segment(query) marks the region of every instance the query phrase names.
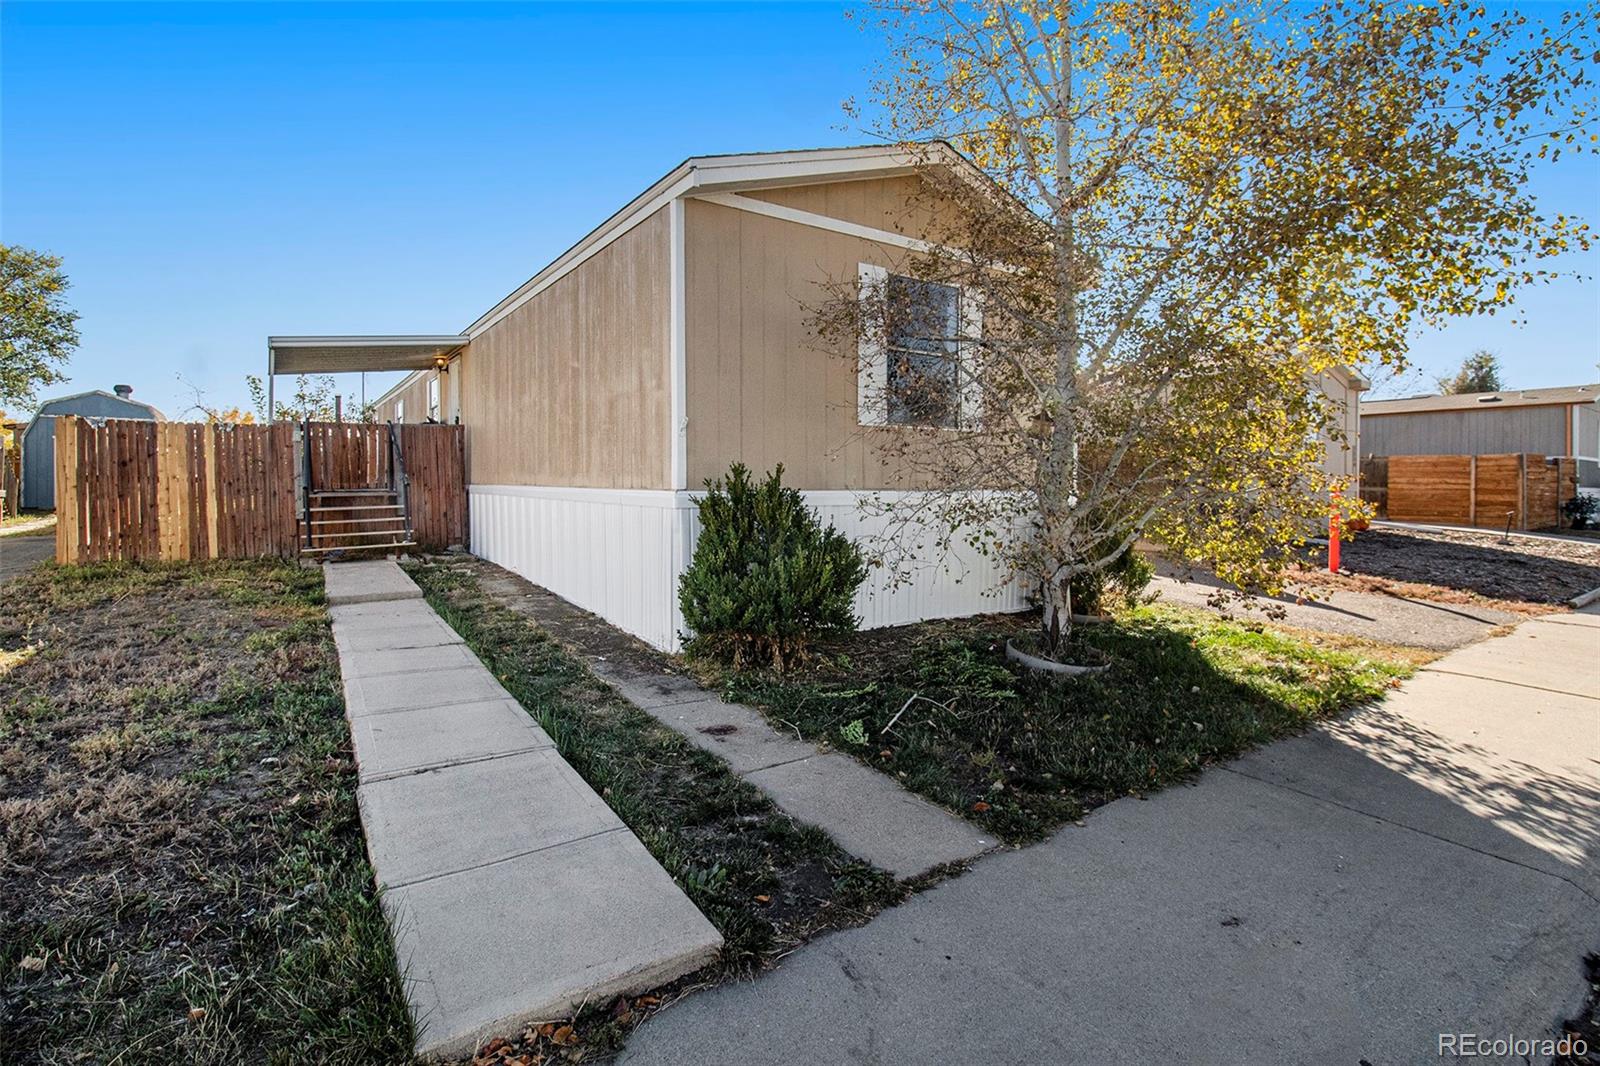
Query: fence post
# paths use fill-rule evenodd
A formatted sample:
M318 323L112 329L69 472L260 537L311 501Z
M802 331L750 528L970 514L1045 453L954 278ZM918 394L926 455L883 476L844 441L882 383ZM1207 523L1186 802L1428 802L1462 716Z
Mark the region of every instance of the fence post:
M1472 454L1469 458L1469 489L1468 526L1478 526L1477 517L1477 454Z
M1517 505L1518 529L1528 529L1528 484L1527 457L1526 453L1518 453L1518 496Z
M203 429L203 457L206 492L206 523L208 542L208 557L214 559L223 557L220 542L220 503L218 487L217 455L219 428L214 425L205 425Z
M72 416L59 416L54 423L55 489L57 518L56 537L56 561L61 564L76 563L77 527L77 512L72 503L77 490L76 463L68 457L69 442L75 444L75 430L70 432L68 424L73 421Z

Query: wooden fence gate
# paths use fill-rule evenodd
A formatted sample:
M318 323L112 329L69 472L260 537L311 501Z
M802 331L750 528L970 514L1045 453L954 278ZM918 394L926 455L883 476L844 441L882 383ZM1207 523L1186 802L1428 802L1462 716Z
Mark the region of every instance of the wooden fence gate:
M57 561L65 564L111 560L291 557L313 545L327 552L361 546L362 538L309 535L319 531L334 535L342 526L315 527L307 523L310 487L329 492L388 484L397 465L404 472L401 526L414 532L409 541L428 551L466 542L467 524L463 434L460 426L397 426L392 450L388 425L280 422L265 426L84 419L65 415L56 420Z

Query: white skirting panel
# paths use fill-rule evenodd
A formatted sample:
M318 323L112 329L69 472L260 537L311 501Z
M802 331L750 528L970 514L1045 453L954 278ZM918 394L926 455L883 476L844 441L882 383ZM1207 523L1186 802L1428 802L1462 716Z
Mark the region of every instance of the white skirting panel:
M983 556L956 536L947 550L938 547L935 533L915 530L894 518L894 504L911 502L912 493L900 492L859 493L840 490L802 490L802 495L824 525L831 525L852 539L871 557L885 536L912 537L917 542L895 545L901 558L921 560L894 568L870 566L867 579L856 594L855 607L862 628L879 628L927 620L1023 610L1027 605L1023 588L998 561ZM691 503L688 517L689 555L699 532L699 518Z
M504 567L594 613L659 648L676 649L676 564L673 548L678 526L676 493L668 491L584 489L575 488L469 485L470 542L475 554Z
M683 625L677 603L677 580L692 558L699 522L693 494L685 492L470 485L471 544L477 554L543 586L663 650L678 650ZM864 628L1026 608L1022 583L1009 579L1003 566L959 542L937 558L929 536L919 550L927 559L913 568L908 581L896 583L890 571L874 566L856 598L856 609ZM871 552L876 539L889 531L892 519L864 501L892 502L903 493L879 493L869 497L842 491L810 491L803 494L825 524L832 524Z

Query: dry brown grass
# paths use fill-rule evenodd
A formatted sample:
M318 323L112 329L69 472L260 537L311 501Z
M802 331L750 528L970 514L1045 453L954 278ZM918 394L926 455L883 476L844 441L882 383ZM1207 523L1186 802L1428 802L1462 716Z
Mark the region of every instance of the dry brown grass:
M10 667L0 691L0 977L2 1062L373 1062L407 1058L411 1034L360 834L338 677L317 571L262 562L41 568L0 588L0 654Z

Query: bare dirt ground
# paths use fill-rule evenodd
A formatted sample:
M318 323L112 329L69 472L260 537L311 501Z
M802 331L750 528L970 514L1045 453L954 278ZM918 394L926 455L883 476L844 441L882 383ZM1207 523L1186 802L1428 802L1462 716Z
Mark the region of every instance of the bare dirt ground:
M1515 536L1504 542L1498 533L1375 528L1358 533L1342 545L1340 574L1331 576L1324 568L1308 567L1295 577L1298 583L1391 594L1440 602L1473 603L1529 614L1561 608L1569 599L1600 586L1600 543Z
M39 568L0 586L0 1033L0 1062L220 1063L262 1060L269 1047L279 1062L391 1061L408 1056L411 1035L361 839L338 679L318 573L279 563L253 563Z

